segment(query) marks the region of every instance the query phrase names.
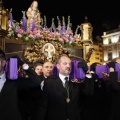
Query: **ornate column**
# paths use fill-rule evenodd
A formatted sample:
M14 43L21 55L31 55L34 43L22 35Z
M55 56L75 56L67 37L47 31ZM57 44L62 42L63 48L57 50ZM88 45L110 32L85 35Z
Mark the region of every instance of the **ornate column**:
M82 23L80 27L81 33L81 40L83 44L83 57L88 63L91 56L93 49L92 43L93 44L92 39L92 35L93 27L92 26L88 21L87 15L85 18L85 23Z

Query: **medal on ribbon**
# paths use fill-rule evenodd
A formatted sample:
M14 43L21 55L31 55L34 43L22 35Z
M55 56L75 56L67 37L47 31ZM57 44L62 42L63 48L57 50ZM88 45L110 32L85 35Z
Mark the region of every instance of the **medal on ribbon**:
M66 102L69 103L70 102L70 98L66 98Z

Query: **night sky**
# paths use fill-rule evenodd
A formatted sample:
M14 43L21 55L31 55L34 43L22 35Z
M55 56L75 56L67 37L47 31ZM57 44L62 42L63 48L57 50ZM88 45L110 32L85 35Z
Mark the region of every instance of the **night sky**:
M83 0L85 1L73 0L38 0L39 5L39 9L41 13L41 17L43 17L45 14L47 21L47 26L50 27L51 23L51 19L54 18L56 23L58 15L61 20L63 15L65 17L66 25L67 23L67 18L69 15L71 19L72 27L73 31L75 31L76 27L81 24L84 23L85 17L86 16L88 17L88 21L90 22L93 27L93 37L103 35L103 32L110 30L117 29L119 24L120 24L120 9L119 5L115 0L110 2L111 1L98 1L94 2L89 0L90 1ZM12 8L13 10L13 16L14 20L20 21L22 17L22 12L20 11L27 11L27 10L32 2L34 0L3 0L3 4L4 8L8 9ZM57 27L57 22L56 25Z

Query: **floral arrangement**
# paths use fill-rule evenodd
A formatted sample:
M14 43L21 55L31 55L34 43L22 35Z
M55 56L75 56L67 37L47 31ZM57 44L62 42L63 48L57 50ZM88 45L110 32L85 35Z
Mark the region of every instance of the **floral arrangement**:
M66 18L62 17L62 24L58 16L57 17L58 23L58 27L56 27L54 22L54 18L52 18L52 23L50 28L47 27L46 22L46 18L44 15L44 20L42 18L41 19L40 27L39 29L36 25L36 21L31 21L32 27L28 27L27 24L27 19L25 13L25 11L22 11L23 15L22 20L19 22L13 20L12 12L10 10L10 18L8 24L9 24L8 33L7 37L16 39L17 40L23 40L25 42L34 42L38 40L54 40L61 43L62 44L68 47L71 46L75 46L82 42L80 42L80 34L77 34L78 30L79 30L80 26L77 26L75 33L74 35L73 32L71 28L70 17L69 15L68 18L68 22L66 27L65 23L65 19ZM43 24L43 20L44 22Z

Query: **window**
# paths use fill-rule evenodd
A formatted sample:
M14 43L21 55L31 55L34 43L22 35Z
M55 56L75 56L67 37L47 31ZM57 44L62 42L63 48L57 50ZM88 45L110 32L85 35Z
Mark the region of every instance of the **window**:
M96 55L99 55L99 53L96 53Z
M99 57L97 57L94 59L99 60Z
M108 52L108 61L111 61L112 59L112 52Z

